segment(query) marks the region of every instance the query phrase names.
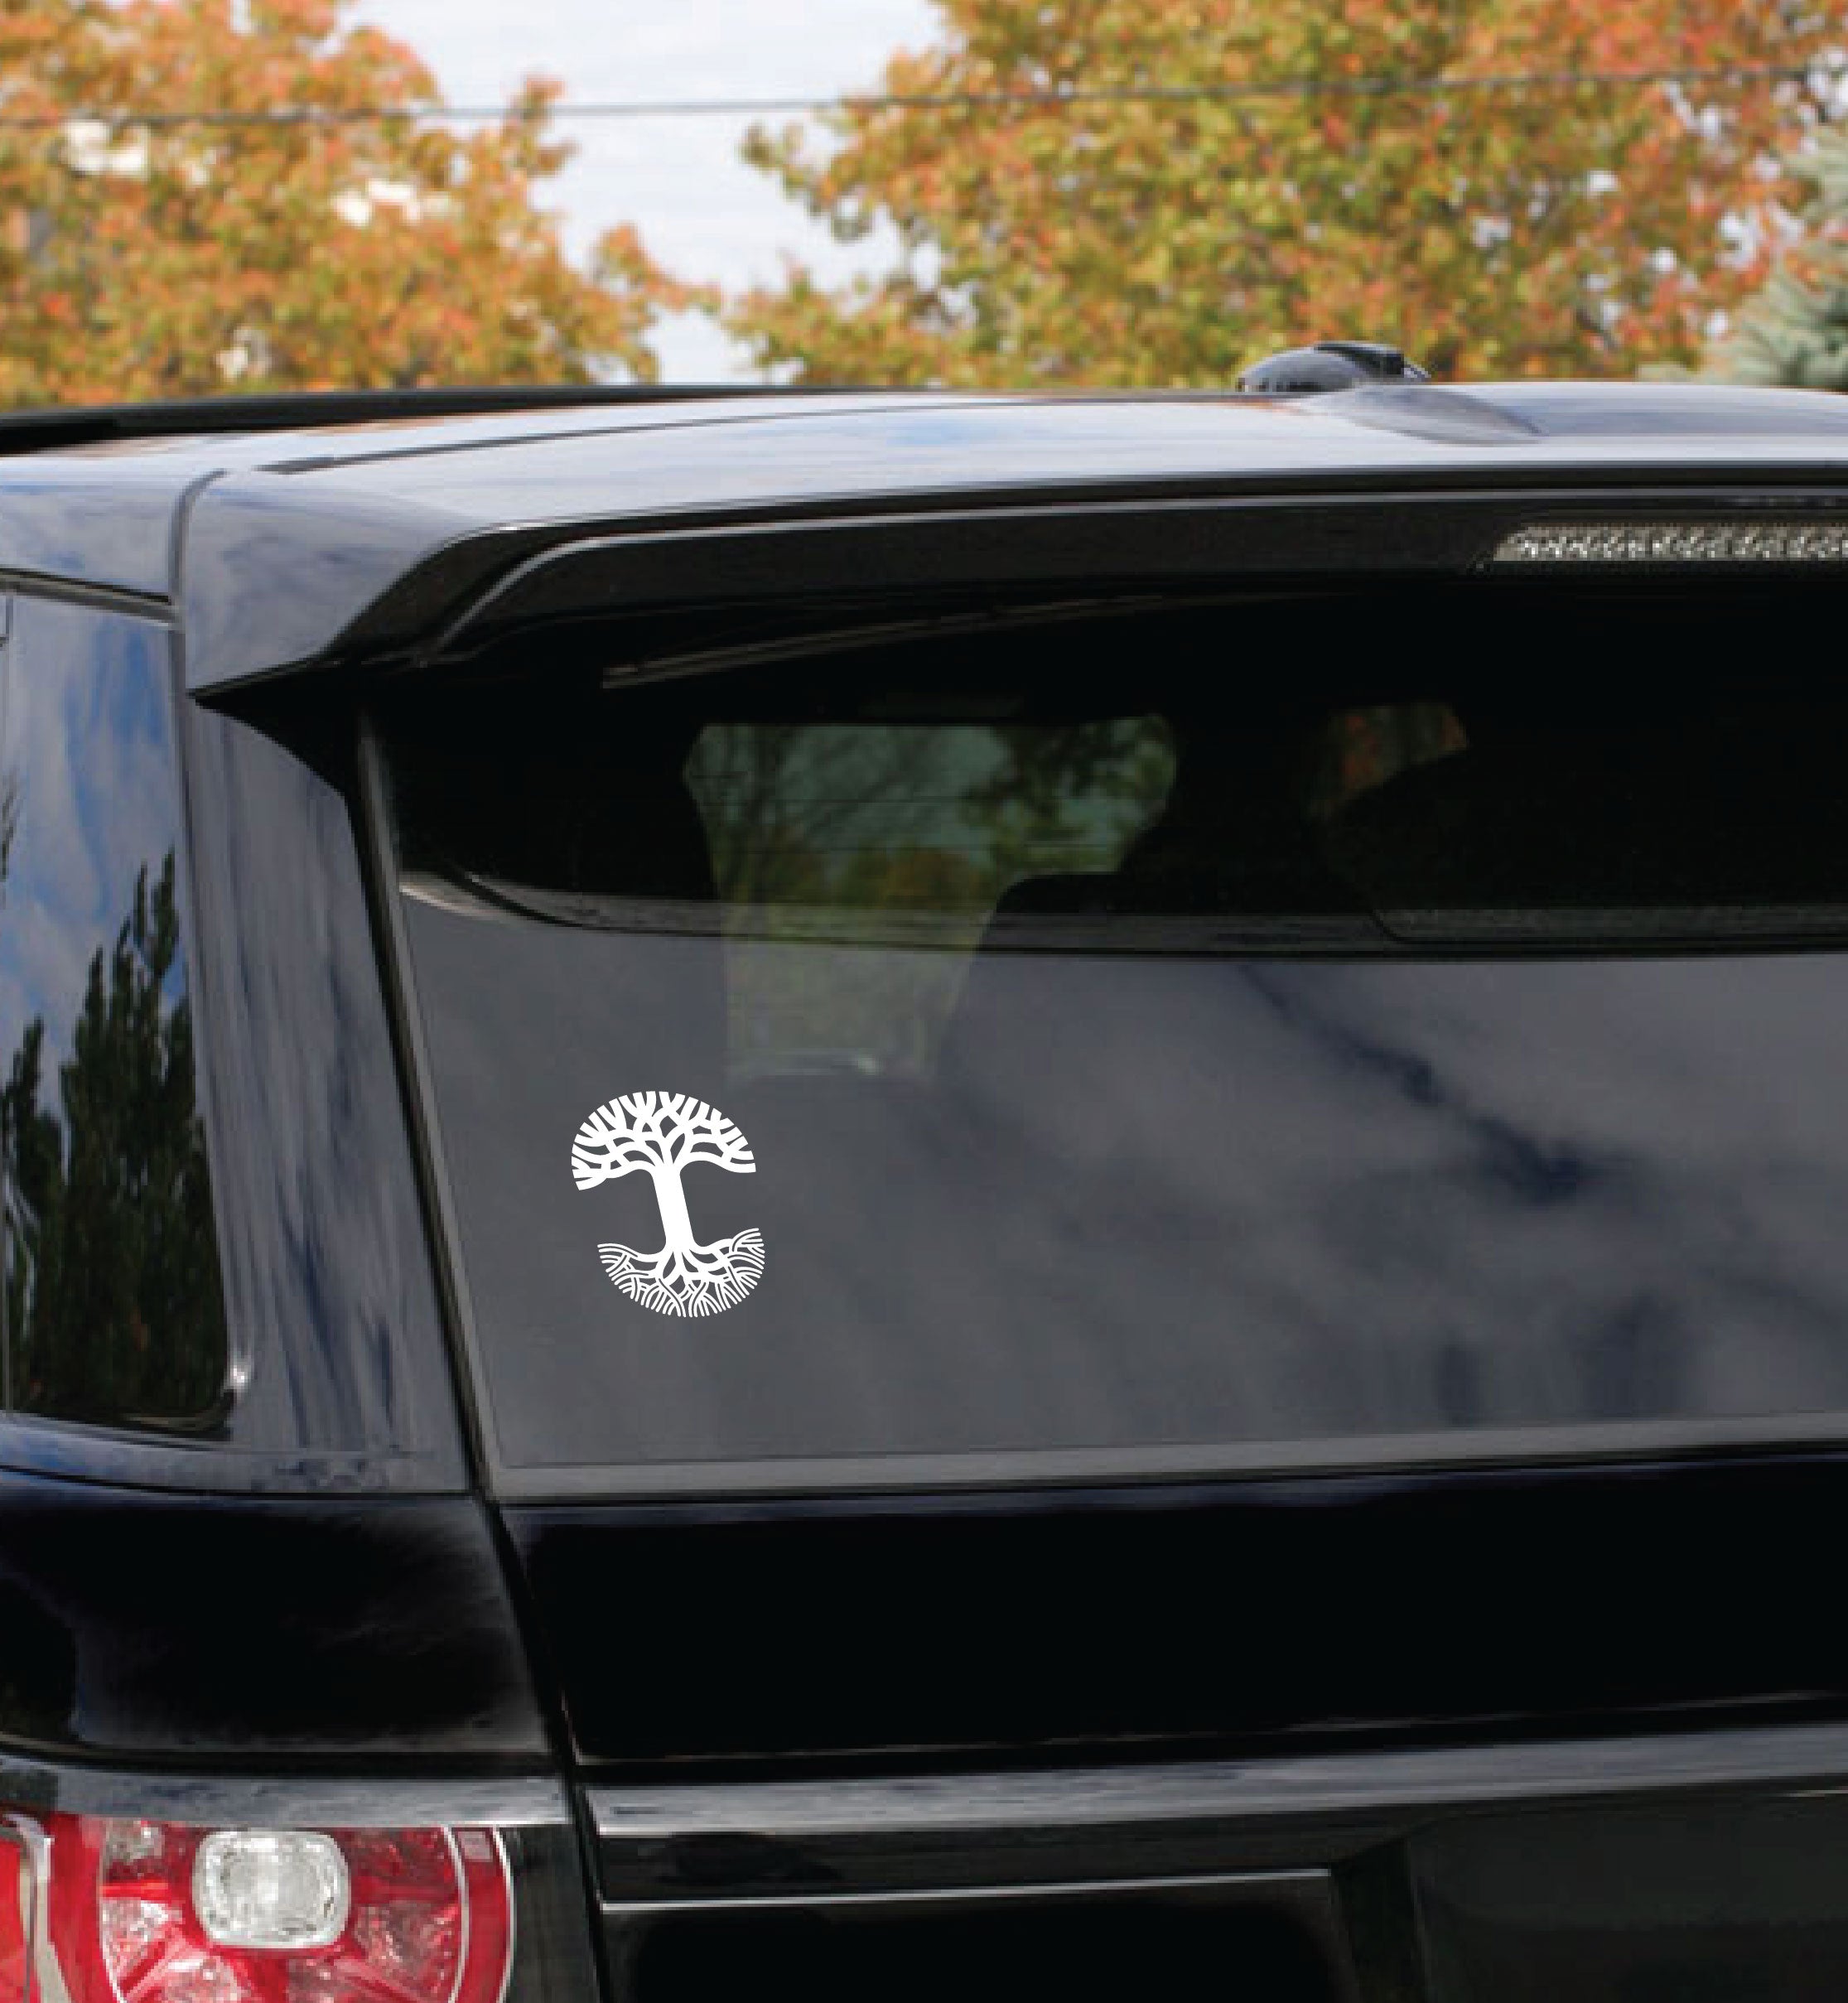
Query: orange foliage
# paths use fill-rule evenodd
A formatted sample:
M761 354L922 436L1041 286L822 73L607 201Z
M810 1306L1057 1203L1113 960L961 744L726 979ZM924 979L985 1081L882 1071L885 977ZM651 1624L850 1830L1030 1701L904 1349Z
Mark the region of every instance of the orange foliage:
M0 404L21 405L312 387L586 379L595 372L654 373L645 336L656 314L688 302L626 229L605 237L587 273L573 267L535 195L567 156L546 128L552 85L528 84L519 117L468 133L406 120L257 126L102 123L70 115L115 108L181 112L432 105L434 80L411 51L374 30L344 27L339 0L0 0L0 109L57 121L46 128L0 129Z
M1696 360L1716 317L1757 283L1789 225L1790 186L1773 163L1822 118L1839 87L1848 27L1829 0L940 0L942 46L892 60L881 87L891 94L1214 86L1294 78L1489 79L1517 74L1817 65L1815 76L1647 85L1590 82L1522 89L1290 94L1209 100L848 109L814 134L755 133L746 151L845 240L894 232L899 256L885 274L831 292L802 268L732 304L726 318L765 364L818 380L1228 385L1243 364L1271 349L1336 335L1397 341L1440 375L1617 374Z

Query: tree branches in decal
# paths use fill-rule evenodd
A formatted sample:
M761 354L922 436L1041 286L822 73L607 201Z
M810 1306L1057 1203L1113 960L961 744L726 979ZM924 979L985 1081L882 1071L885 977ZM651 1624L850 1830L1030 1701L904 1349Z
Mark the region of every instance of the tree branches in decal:
M640 1170L651 1176L666 1239L659 1251L647 1253L618 1243L599 1244L599 1253L613 1283L629 1297L659 1312L681 1316L704 1316L736 1306L752 1291L765 1262L762 1233L754 1227L707 1245L697 1242L682 1180L686 1169L702 1163L733 1173L755 1173L755 1165L748 1141L731 1119L692 1095L649 1091L620 1096L601 1107L581 1126L572 1147L572 1174L581 1191Z

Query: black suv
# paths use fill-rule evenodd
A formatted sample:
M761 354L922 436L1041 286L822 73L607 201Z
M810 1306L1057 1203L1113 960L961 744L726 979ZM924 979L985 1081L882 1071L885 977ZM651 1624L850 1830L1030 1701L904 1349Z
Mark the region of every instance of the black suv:
M871 393L341 398L53 415L0 426L0 2003L703 2003L742 1993L832 2003L1248 1997L1267 2003L1656 2003L1839 1996L1848 1977L1848 1624L1835 1605L1830 1524L1848 1502L1848 683L1831 652L1848 578L1848 402L1719 388L1395 383L1319 393L1053 398Z

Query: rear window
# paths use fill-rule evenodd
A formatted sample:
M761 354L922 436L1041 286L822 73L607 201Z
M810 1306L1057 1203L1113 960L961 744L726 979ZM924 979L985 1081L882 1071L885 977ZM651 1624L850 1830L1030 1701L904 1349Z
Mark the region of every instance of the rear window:
M1841 693L1763 669L1760 605L1458 596L1227 607L880 644L649 683L622 657L550 673L536 641L506 671L425 688L379 718L379 763L401 886L400 923L490 1431L504 1480L537 1491L1110 1475L1813 1435L1848 1407L1848 810Z

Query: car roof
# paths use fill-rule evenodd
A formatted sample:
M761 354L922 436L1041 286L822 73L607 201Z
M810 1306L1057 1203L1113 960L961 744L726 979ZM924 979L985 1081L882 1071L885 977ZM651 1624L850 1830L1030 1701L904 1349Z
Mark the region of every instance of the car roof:
M480 543L483 576L497 544L508 561L549 539L965 504L1013 508L1083 498L1458 487L1545 488L1572 475L1821 477L1848 471L1848 399L1821 393L1701 384L1527 382L1463 386L1383 385L1313 395L1270 397L1226 393L1012 393L938 390L550 391L281 398L0 418L0 574L60 582L184 611L195 684L214 684L315 659L437 553Z

